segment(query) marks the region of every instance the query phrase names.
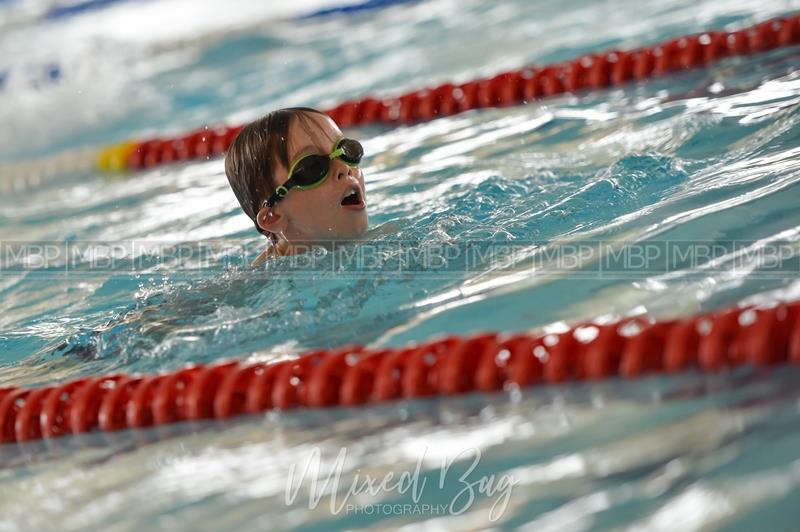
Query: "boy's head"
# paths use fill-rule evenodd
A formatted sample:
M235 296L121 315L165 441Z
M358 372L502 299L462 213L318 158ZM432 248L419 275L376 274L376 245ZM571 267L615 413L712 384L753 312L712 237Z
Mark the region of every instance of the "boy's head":
M305 108L289 108L275 111L247 125L239 134L230 146L225 159L225 170L230 184L243 210L253 221L258 231L275 241L279 235L292 243L315 244L332 240L353 238L365 232L368 227L363 174L358 167L349 165L340 157L328 159L329 169L323 181L315 186L304 188L292 187L273 205L268 205L268 201L279 186L286 184L291 166L298 162L292 178L315 174L308 171L326 163L320 158L302 161L309 154L329 156L343 136L334 121L317 110ZM354 191L358 198L351 197Z

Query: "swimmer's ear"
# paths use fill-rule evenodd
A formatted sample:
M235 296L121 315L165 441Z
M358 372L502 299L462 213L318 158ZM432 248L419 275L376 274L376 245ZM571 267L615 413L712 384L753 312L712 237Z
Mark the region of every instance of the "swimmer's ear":
M274 234L280 233L286 231L287 222L286 217L265 206L261 208L257 214L257 222L259 227L264 230Z

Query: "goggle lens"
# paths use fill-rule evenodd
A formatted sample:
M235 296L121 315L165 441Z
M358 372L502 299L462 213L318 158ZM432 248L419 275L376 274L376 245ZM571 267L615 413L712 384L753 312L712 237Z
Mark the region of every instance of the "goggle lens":
M294 169L292 176L298 187L309 187L319 182L325 178L330 168L330 156L314 154L305 157L298 162ZM353 166L358 165L363 157L363 147L359 142L353 139L344 138L336 145L336 150L341 150L342 152L338 157L349 165Z
M343 161L351 165L356 165L360 163L364 153L362 145L357 140L345 138L340 141L338 148L344 150L340 157Z
M330 160L327 156L317 155L309 155L301 160L294 169L293 176L294 180L298 186L308 186L312 185L325 177L330 167Z

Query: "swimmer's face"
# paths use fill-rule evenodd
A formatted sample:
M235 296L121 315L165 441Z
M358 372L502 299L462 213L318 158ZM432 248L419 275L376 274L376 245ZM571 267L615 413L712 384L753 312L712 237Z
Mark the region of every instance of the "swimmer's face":
M269 231L280 233L291 243L324 243L332 240L354 238L364 233L368 228L364 179L362 171L358 168L351 167L337 157L331 161L327 178L318 186L308 189L292 188L272 209L272 215L267 214L264 220ZM290 165L306 154L330 154L343 135L337 125L324 114L306 113L293 119L289 126L287 144ZM285 183L288 178L289 169L278 163L274 176L276 186ZM362 200L361 206L342 204L343 199L353 191L357 191Z

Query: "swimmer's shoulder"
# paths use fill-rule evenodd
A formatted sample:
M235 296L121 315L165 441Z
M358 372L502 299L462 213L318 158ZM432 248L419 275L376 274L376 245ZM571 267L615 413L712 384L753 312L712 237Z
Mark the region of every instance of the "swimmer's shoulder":
M258 267L264 263L269 255L269 254L271 247L261 252L258 257L251 262L251 267L256 268L254 267Z
M280 255L279 250L277 245L271 244L254 259L251 263L251 267L255 268L260 266L264 264L269 257Z
M396 223L392 221L388 221L374 228L369 230L363 235L363 239L367 239L372 238L379 236L397 233L400 229L400 226Z
M396 222L389 221L367 231L361 239L364 240L384 235L397 233L400 229L400 227ZM251 267L254 268L258 267L264 264L269 257L281 255L277 246L273 244L259 254L251 263Z

